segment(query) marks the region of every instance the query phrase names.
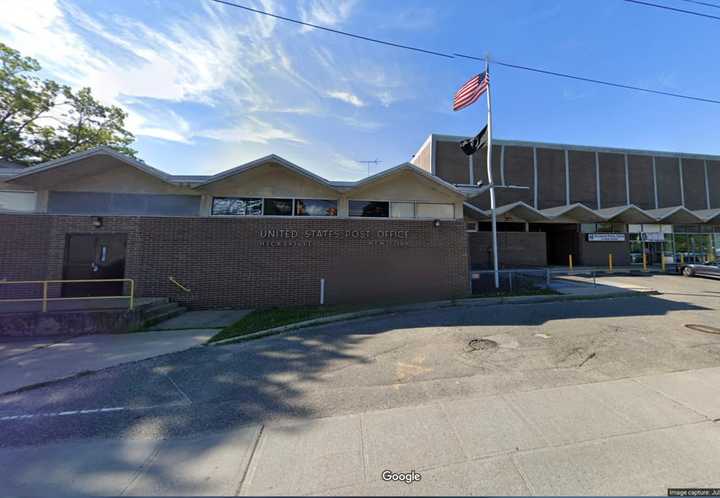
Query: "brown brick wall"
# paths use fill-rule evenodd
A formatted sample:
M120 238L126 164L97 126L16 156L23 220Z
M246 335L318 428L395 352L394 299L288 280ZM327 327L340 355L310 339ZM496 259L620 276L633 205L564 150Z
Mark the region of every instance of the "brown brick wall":
M0 227L14 227L23 234L0 243L0 275L13 279L32 278L62 278L66 233L127 233L126 277L136 279L137 296L170 297L197 308L223 306L256 307L286 305L319 304L320 278L326 278L326 303L365 302L411 299L442 299L465 295L469 290L467 238L462 221L443 221L437 229L431 221L411 220L316 220L150 217L104 217L102 229L93 229L90 216L22 215L0 215ZM296 237L271 239L278 247L261 247L261 230L295 230ZM336 230L329 237L308 239L303 236L307 230ZM407 232L407 240L377 236L378 231ZM192 290L190 295L183 293L167 279L170 275ZM371 233L370 238L344 237L346 230Z
M720 161L708 161L707 165L708 171L708 181L710 188L710 200L711 208L720 208Z
M682 163L683 173L683 182L685 206L689 209L694 210L707 209L705 182L705 176L704 161L695 159L683 159Z
M514 202L521 201L533 207L534 176L533 167L533 152L531 147L506 146L504 156L504 174L505 184L510 185L528 187L527 189L498 189L496 193L498 205L510 204Z
M667 207L682 205L681 197L679 167L679 162L678 158L668 157L656 157L657 190L658 194L658 203L660 208Z
M654 181L651 156L628 155L628 167L630 190L630 203L635 205L642 209L655 209Z
M589 266L607 266L609 261L608 255L613 254L613 266L626 266L630 264L629 242L588 242L586 239L586 234L578 233L579 248L579 259L578 264Z
M606 153L598 153L599 165L599 172L601 199L601 207L604 208L626 205L626 197L625 156L622 154Z
M566 205L565 171L564 150L548 149L537 148L538 190L538 208L542 209Z
M593 209L597 209L597 188L596 179L595 156L593 152L570 150L569 155L570 199L570 204L581 203Z
M469 184L469 157L462 152L458 142L438 141L435 145L436 149L435 158L436 175L440 178L450 183L457 184Z
M23 280L44 280L47 273L48 250L50 238L50 221L48 217L39 217L32 223L27 223L27 216L17 215L0 215L0 280L16 281ZM42 297L41 285L22 285L0 285L0 297L9 298L14 297L21 298Z
M520 267L543 266L547 265L546 242L546 234L542 232L498 232L498 246L499 266L504 267ZM492 232L475 232L468 234L469 250L472 267L476 269L483 268L488 268L492 266L491 254L492 246Z

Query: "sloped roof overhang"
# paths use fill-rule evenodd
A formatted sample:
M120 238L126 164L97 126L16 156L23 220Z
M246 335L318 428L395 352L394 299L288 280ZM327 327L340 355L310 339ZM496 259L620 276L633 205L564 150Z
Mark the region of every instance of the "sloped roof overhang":
M521 201L519 201L514 203L502 206L496 209L496 216L502 216L509 215L527 222L532 222L547 221L549 218L540 211L529 205Z
M270 163L279 165L293 172L333 190L339 191L332 183L321 177L275 154L271 154L260 158L222 172L212 176L206 180L193 186L193 188L199 189L209 185L247 172Z
M697 214L682 206L673 206L675 207L659 208L660 209L647 210L647 212L657 220L657 222L669 224L699 223L703 223L705 220Z
M540 210L540 213L549 220L554 221L561 221L559 220L570 222L589 223L602 222L606 221L604 217L599 214L595 211L580 203L577 203L569 205L561 206Z
M628 205L620 206L595 210L596 213L603 217L606 221L613 222L636 224L647 223L656 223L657 219L646 211L632 204Z
M441 179L410 163L404 163L357 181L351 186L348 191L356 190L389 177L396 174L404 171L408 171L428 181L433 183L459 198L465 198L465 194L454 185Z

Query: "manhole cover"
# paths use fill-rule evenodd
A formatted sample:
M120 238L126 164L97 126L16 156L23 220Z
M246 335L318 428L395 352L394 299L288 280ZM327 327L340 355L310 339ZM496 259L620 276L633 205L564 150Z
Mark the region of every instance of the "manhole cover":
M470 351L483 351L495 349L498 347L498 343L492 340L486 339L474 339L468 342L468 346Z
M720 335L720 328L710 326L706 325L696 324L685 324L684 326L694 331L711 334L716 334Z

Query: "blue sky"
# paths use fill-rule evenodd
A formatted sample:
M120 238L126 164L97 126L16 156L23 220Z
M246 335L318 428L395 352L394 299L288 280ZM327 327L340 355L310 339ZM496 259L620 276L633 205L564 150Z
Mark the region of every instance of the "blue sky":
M32 0L4 0L0 26L0 41L40 60L48 76L77 87L88 86L105 102L122 106L129 114L128 126L136 135L141 158L153 166L175 174L205 174L217 172L273 152L330 179L347 180L365 176L367 169L357 160L381 159L373 172L407 161L430 133L473 135L485 122L484 103L453 114L450 108L454 90L482 67L480 63L459 59L449 60L340 37L202 0ZM451 53L486 54L504 61L660 89L720 99L720 22L611 0L396 1L379 0L237 0L257 8L356 33ZM666 98L496 67L492 70L495 137L499 138L720 154L720 105ZM676 0L657 1L686 9L690 4ZM720 10L691 5L696 10L720 15Z

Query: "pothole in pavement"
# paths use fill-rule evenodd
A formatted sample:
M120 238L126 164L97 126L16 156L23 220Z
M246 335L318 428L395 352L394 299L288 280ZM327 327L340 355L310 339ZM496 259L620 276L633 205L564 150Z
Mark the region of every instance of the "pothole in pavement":
M685 324L684 327L694 331L703 333L720 335L720 328L715 327L706 325L698 324Z
M488 339L473 339L468 342L467 349L468 352L485 351L496 350L500 345L495 341Z

